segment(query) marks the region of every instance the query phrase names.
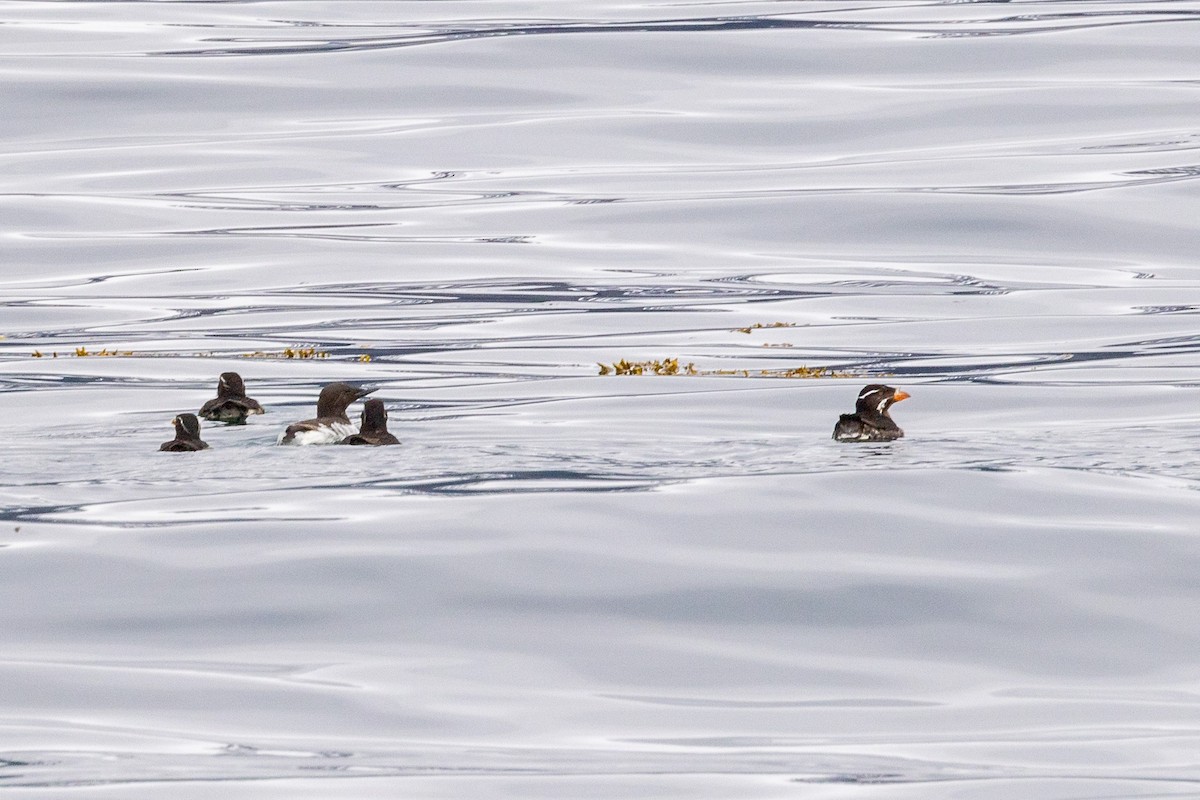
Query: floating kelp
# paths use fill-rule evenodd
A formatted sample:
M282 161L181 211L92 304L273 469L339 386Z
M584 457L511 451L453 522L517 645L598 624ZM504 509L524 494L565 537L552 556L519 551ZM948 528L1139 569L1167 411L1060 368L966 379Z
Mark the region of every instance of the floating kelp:
M322 351L318 350L314 347L301 347L293 348L289 347L277 352L261 352L257 351L251 354L247 354L242 357L255 358L273 358L296 359L321 359L328 358L330 354L326 351Z
M105 348L98 350L90 350L85 346L78 346L69 354L75 357L129 357L150 358L229 358L230 353L204 352L181 353L175 352L150 352L136 353L130 350L121 350ZM330 353L313 347L298 347L285 347L279 351L257 351L239 354L240 358L261 359L298 359L302 360L325 359L332 357ZM58 358L59 354L56 350L46 353L35 349L30 355L34 358ZM363 362L372 362L372 355L364 353L349 357L356 361Z
M775 322L773 323L756 323L748 327L733 329L734 332L749 334L754 330L767 329L790 328L800 327L800 323Z
M698 374L693 364L689 363L681 367L677 358L665 358L667 359L635 362L631 362L624 359L610 364L597 363L600 368L599 375L640 375L645 374L668 375L693 375Z
M134 355L132 351L124 351L110 350L106 348L99 351L89 351L84 347L79 347L75 349L74 354L77 357L86 357L90 356L103 357L130 356Z
M831 378L856 377L855 373L834 370L829 368L800 366L791 368L750 370L746 369L719 369L705 370L697 369L692 362L680 366L678 358L665 358L659 360L637 361L622 360L608 364L597 362L600 368L599 375L663 375L765 377L800 378Z
M819 378L839 378L856 377L856 373L832 370L828 368L800 366L800 367L781 369L761 369L757 370L739 369L700 370L696 374L702 375L750 377L768 377L814 379Z
M128 351L110 350L106 348L98 351L90 351L81 346L74 349L73 354L76 357L129 357L134 355L133 351ZM47 355L38 350L34 350L30 355L34 358L42 358ZM52 358L58 358L58 353L54 351L49 354Z

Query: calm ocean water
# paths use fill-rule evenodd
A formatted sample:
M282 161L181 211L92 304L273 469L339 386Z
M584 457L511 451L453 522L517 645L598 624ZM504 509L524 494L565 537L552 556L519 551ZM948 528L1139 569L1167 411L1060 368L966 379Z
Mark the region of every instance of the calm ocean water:
M0 754L0 790L26 798L818 798L822 800L1200 797L1200 262L1200 2L318 2L16 2L0 9ZM286 423L312 415L319 386L337 380L377 384L401 448L275 448ZM224 370L237 370L269 412L244 427L205 426L208 452L159 454L174 414L199 408ZM879 380L913 395L893 411L908 437L891 445L837 445L828 435L864 384ZM687 375L600 375L599 364L675 359Z

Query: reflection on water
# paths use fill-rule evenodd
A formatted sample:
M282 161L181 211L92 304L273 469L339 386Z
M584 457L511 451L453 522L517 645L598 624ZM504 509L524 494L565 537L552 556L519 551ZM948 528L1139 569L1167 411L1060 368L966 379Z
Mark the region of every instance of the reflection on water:
M6 651L0 658L0 785L15 795L158 797L208 797L216 780L224 797L567 797L1181 797L1196 794L1197 462L1192 441L1200 297L1191 196L1195 167L1194 3L930 2L845 6L808 2L653 3L30 3L6 7L0 185L0 563ZM401 448L275 448L284 422L310 415L319 386L337 380L377 384ZM158 454L176 413L196 410L230 369L268 409L245 426L204 426L209 452ZM865 382L900 385L914 398L894 410L907 438L872 447L835 444L829 434ZM600 376L599 364L674 358L696 374Z

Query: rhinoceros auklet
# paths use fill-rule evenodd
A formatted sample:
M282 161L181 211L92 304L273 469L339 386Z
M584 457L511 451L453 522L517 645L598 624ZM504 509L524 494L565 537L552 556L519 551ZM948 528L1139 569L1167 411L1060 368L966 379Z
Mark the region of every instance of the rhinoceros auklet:
M220 375L217 388L217 397L205 403L198 412L199 416L207 420L223 422L229 424L244 424L248 415L265 413L263 407L254 399L247 397L244 382L237 372L225 372Z
M387 430L387 414L383 401L378 399L370 399L365 402L361 416L361 424L360 431L341 440L338 444L349 445L367 445L376 446L400 444L399 440Z
M161 444L159 450L169 452L192 452L207 449L208 445L200 439L200 424L196 415L189 413L183 413L178 415L172 420L176 435L175 439Z
M354 401L374 391L376 388L362 388L339 382L330 384L322 388L318 400L316 417L289 425L279 437L277 444L294 445L335 444L356 432L346 413L347 407Z
M855 413L841 415L835 427L832 438L839 441L872 442L889 441L903 437L904 433L888 414L889 408L895 403L910 397L907 393L885 385L873 384L863 388L858 396Z

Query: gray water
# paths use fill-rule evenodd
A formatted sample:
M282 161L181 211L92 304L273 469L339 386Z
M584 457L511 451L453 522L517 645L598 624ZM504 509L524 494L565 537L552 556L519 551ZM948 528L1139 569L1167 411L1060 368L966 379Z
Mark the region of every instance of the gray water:
M1200 2L299 2L22 2L0 6L0 790L27 798L968 798L1200 797L1200 432L1200 236ZM377 385L402 448L278 448L274 439L286 423L312 415L318 387L336 379ZM269 412L243 427L205 426L208 452L159 454L174 414L199 408L224 370L237 370ZM893 411L908 437L890 445L841 445L828 439L835 420L867 382L889 382L913 395ZM599 364L670 358L697 375L600 375Z

